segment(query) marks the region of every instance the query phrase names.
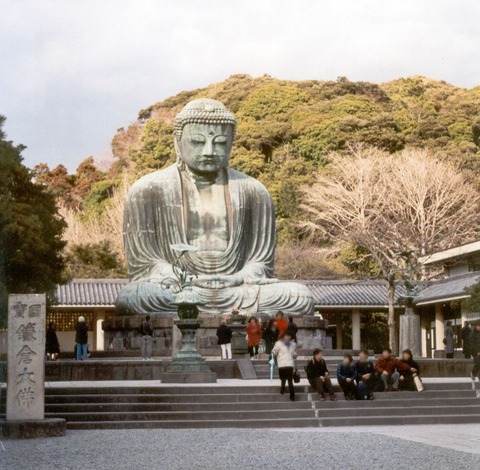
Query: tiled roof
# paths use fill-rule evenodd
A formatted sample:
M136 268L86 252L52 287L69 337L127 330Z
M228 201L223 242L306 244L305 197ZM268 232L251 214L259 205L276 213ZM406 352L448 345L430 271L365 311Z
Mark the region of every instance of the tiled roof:
M465 288L470 286L480 279L480 272L477 271L460 276L439 280L431 281L427 287L421 291L421 293L416 297L414 302L418 305L430 303L434 303L435 301L448 300L459 298L466 298L467 296L464 290Z
M55 305L60 306L113 306L119 292L129 281L126 279L74 279L67 284L57 286L56 291L56 300Z
M388 286L386 281L376 280L350 280L340 281L336 280L322 281L302 281L308 287L314 296L316 306L332 307L339 306L360 306L370 306L385 307L388 303ZM396 282L395 303L397 303L400 296L405 294L405 288L403 282Z
M386 281L376 280L310 280L306 281L297 281L306 285L312 293L317 307L364 307L371 306L380 308L387 306L388 285ZM84 307L91 306L98 306L113 307L118 294L123 287L130 281L126 279L74 279L66 285L58 285L56 291L56 306ZM480 271L448 279L431 281L423 289L415 300L416 305L465 296L464 289L477 281L480 277ZM398 298L406 293L403 281L396 282L395 303L398 304Z

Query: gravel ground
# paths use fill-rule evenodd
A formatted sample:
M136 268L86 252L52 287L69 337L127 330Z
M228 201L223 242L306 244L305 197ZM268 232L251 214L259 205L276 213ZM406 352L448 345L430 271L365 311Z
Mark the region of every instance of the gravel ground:
M203 430L161 430L71 431L61 438L27 440L3 440L0 446L0 470L38 470L51 469L66 470L75 469L90 470L96 469L106 470L155 469L168 470L185 469L228 470L245 469L305 470L309 469L342 470L354 469L369 470L375 469L410 470L480 469L480 455L369 433L327 432L301 432L273 430L207 429Z

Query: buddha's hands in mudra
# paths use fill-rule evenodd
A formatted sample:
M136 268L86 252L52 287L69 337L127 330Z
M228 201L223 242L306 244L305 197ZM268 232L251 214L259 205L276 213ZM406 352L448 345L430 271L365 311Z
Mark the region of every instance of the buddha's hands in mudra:
M272 284L278 282L278 280L273 278L258 278L253 282L245 281L241 275L235 274L237 275L201 275L193 279L193 285L198 287L218 289L235 287L244 284L259 284L257 285Z
M193 285L198 287L218 289L235 287L240 285L244 282L241 276L237 275L200 275L193 279Z

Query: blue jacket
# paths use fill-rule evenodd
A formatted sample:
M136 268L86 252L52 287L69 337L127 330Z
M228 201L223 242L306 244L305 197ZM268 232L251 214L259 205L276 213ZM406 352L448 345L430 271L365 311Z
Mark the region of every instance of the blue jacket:
M353 363L349 366L346 366L342 363L338 365L337 370L337 378L345 380L345 379L349 378L353 380L357 379L357 373L355 365Z

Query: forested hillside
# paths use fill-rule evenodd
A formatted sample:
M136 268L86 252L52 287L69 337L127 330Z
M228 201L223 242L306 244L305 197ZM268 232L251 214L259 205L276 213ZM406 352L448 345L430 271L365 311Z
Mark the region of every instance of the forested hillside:
M285 81L266 76L255 78L245 75L235 75L222 82L200 89L183 92L140 111L138 117L129 127L119 129L112 141L112 150L116 160L108 171L99 171L91 158L85 160L74 175L69 175L63 166L52 169L40 164L35 168L36 180L47 185L59 199L69 224L67 256L71 275L118 276L124 272L120 239L121 203L125 186L143 174L170 164L174 161L172 119L188 100L206 96L222 101L237 116L238 128L230 165L260 180L270 191L276 207L279 248L277 270L280 277L325 277L348 274L348 267L363 255L354 247L343 247L334 254L328 247L321 250L304 241L298 225L301 185L313 183L314 173L327 165L331 151L343 153L353 144L364 143L394 153L408 147L426 148L456 164L477 183L479 163L480 131L480 87L468 90L423 77L404 78L381 84L354 82L342 77L335 81Z

